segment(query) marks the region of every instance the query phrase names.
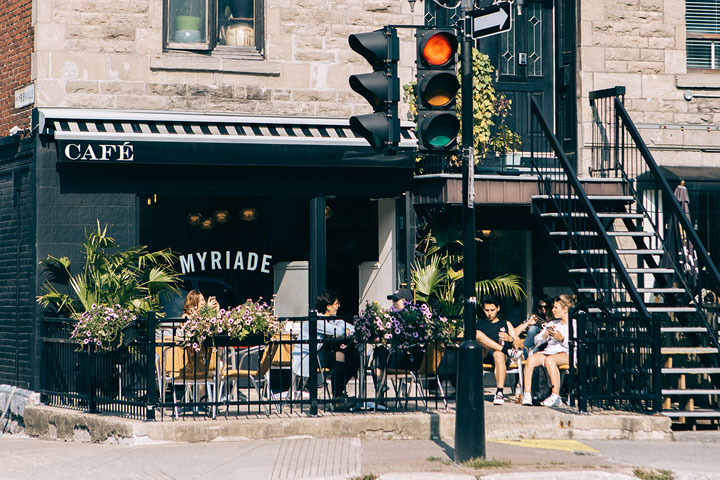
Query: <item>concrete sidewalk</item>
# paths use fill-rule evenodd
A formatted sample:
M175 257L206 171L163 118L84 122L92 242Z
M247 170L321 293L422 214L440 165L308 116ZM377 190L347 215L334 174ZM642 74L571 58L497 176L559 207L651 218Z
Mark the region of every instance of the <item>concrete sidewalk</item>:
M188 418L177 421L146 422L99 415L94 415L40 405L26 405L24 412L24 422L27 435L44 439L102 443L119 443L133 445L180 442L205 442L219 440L261 440L304 436L320 438L356 437L362 439L433 439L446 440L454 438L455 415L453 411L386 413L359 412L355 413L327 413L313 418L298 414L244 417L230 417L213 420ZM673 438L668 417L602 411L581 416L569 408L528 407L510 403L500 406L485 402L485 421L487 438L491 440L535 439L605 439L660 440Z

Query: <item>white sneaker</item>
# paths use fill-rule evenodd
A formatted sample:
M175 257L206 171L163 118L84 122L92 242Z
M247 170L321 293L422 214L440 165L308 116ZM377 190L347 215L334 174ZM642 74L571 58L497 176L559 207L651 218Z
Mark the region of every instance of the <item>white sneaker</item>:
M548 407L556 407L562 405L562 401L560 396L556 394L552 394L542 402L542 405Z
M522 395L522 400L521 404L524 405L528 406L532 406L532 396L530 392L524 392Z
M498 391L495 395L493 402L494 405L500 405L504 404L505 399L502 391Z
M511 349L509 353L512 360L516 362L520 361L523 357L523 350L521 349Z

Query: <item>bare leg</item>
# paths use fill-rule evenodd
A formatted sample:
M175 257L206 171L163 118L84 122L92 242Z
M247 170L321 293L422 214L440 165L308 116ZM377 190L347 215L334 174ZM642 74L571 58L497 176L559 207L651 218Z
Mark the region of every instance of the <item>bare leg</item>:
M505 380L506 376L506 357L504 353L498 351L494 351L493 356L495 365L495 369L496 385L498 389L504 389Z
M530 393L531 389L532 377L532 373L535 367L543 364L546 358L545 354L537 353L532 355L528 358L527 363L524 370L524 393Z
M560 390L560 373L558 365L567 364L569 361L569 357L567 353L557 353L559 354L550 355L546 357L545 365L546 367L552 383L552 393L558 395Z

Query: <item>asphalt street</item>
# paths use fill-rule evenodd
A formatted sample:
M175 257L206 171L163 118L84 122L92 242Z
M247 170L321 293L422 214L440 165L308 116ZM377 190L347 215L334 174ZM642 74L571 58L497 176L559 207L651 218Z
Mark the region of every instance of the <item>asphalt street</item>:
M290 438L256 441L220 441L186 444L161 444L134 446L48 441L16 436L0 437L0 479L16 480L45 478L78 480L87 478L120 479L255 479L259 480L302 479L358 479L403 480L517 479L578 479L634 478L633 468L672 470L675 479L720 479L720 435L700 436L695 440L691 434L683 437L683 441L618 441L530 440L487 443L487 459L505 463L498 466L460 466L452 462L452 446L440 441L420 440L371 440L355 438Z

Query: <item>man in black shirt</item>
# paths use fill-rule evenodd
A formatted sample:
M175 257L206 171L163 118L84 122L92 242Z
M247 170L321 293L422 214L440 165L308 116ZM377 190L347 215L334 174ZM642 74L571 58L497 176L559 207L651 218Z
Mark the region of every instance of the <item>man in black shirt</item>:
M493 403L501 406L504 402L503 388L509 363L509 351L513 348L513 344L517 339L513 325L508 321L500 320L498 316L500 309L499 300L494 295L486 295L481 298L481 303L484 313L484 319L478 321L476 338L483 348L483 363L493 364L497 388Z

